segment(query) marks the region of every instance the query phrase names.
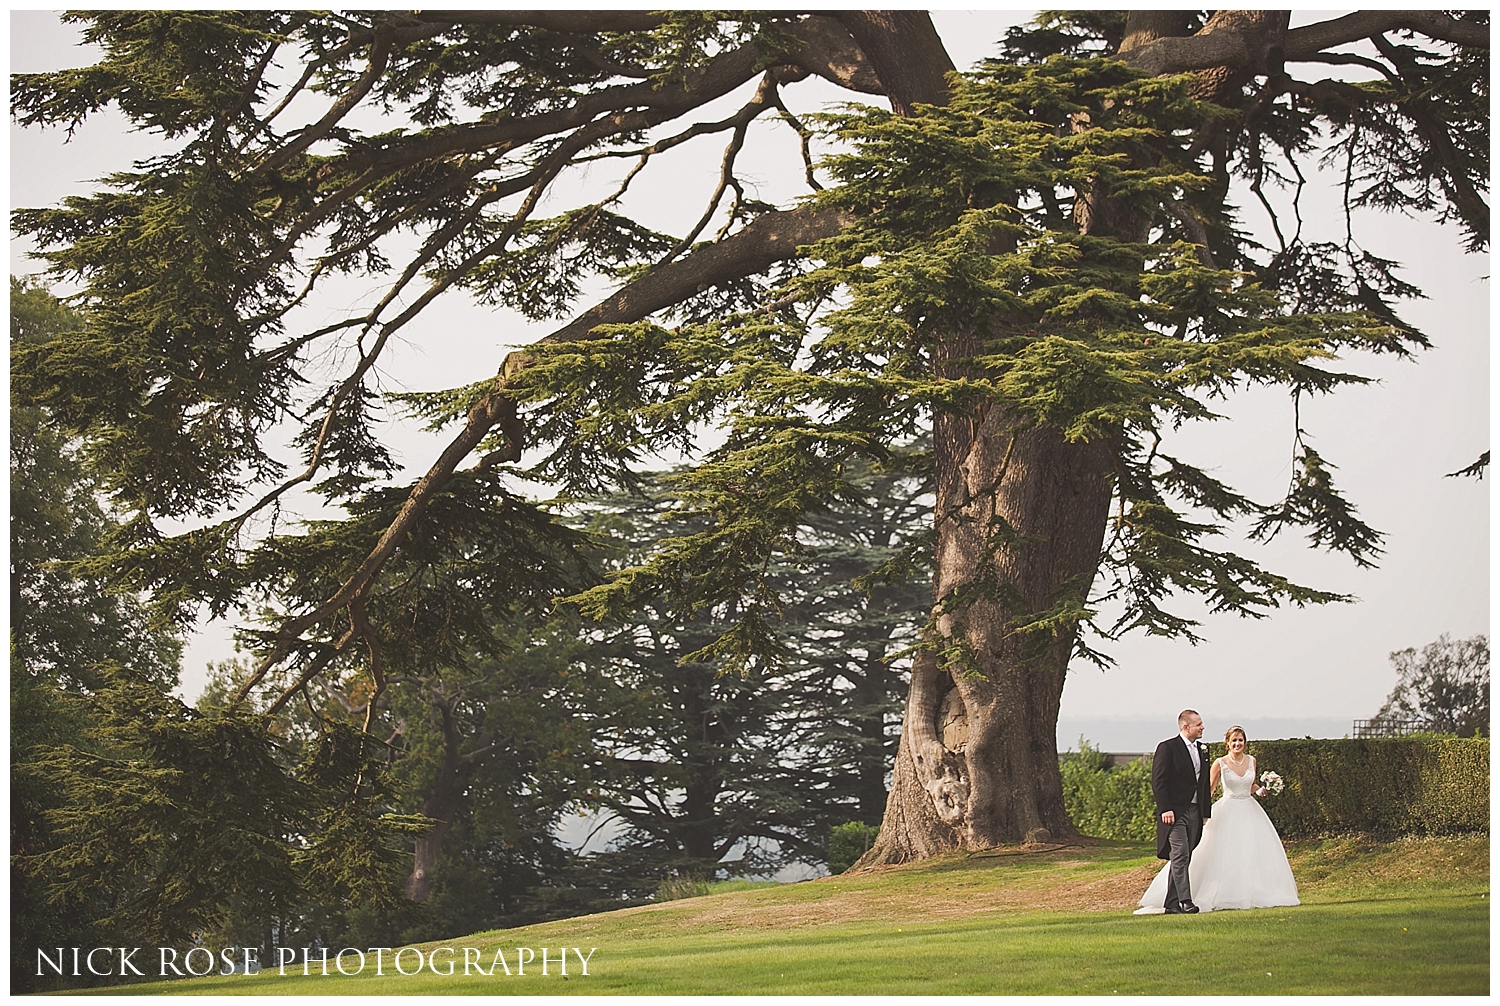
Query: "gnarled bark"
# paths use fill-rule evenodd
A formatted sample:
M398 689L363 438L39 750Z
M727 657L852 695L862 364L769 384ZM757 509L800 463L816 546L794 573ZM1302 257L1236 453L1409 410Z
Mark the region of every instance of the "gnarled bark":
M1280 73L1284 64L1289 12L1285 11L1216 10L1199 31L1186 37L1186 23L1177 12L1132 11L1119 52L1120 58L1155 75L1195 71L1194 97L1215 102L1236 95L1247 81L1257 74Z
M1069 601L1081 603L1096 573L1111 493L1113 446L1102 442L1069 443L1052 427L1020 428L1004 410L992 407L986 415L940 420L939 455L937 574L933 592L939 603L937 629L949 657L941 667L936 654L924 651L916 661L890 799L877 843L861 861L862 866L911 861L952 849L976 850L1010 842L1076 835L1063 804L1054 733L1074 635L1068 632L1036 640L1015 630L1015 620ZM945 607L941 602L968 588L974 591L968 602ZM998 532L1011 539L997 549L991 536Z

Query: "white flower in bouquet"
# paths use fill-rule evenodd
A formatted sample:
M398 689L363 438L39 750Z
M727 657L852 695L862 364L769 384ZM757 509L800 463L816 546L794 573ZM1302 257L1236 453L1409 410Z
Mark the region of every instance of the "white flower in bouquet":
M1270 771L1261 773L1260 782L1267 792L1273 795L1277 795L1283 792L1285 784L1281 777L1277 773Z

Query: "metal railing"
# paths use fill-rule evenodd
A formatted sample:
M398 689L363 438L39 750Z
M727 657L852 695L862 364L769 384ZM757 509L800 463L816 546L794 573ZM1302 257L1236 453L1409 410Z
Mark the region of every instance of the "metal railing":
M1359 738L1400 737L1432 729L1426 720L1415 718L1373 718L1353 721L1352 737Z

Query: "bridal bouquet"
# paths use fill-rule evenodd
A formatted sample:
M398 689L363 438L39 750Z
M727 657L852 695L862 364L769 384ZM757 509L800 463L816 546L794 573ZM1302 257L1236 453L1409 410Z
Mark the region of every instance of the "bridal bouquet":
M1285 784L1281 777L1273 771L1266 771L1261 774L1260 781L1266 791L1273 795L1277 795L1283 792Z

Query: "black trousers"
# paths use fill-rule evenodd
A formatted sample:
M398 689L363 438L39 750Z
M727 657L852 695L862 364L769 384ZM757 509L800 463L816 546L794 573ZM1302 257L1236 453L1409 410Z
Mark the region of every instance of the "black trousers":
M1164 905L1169 912L1183 902L1191 902L1192 898L1189 879L1189 868L1192 851L1198 842L1202 831L1202 818L1198 805L1192 804L1185 813L1177 814L1174 824L1169 827L1168 837L1170 854L1167 887Z

